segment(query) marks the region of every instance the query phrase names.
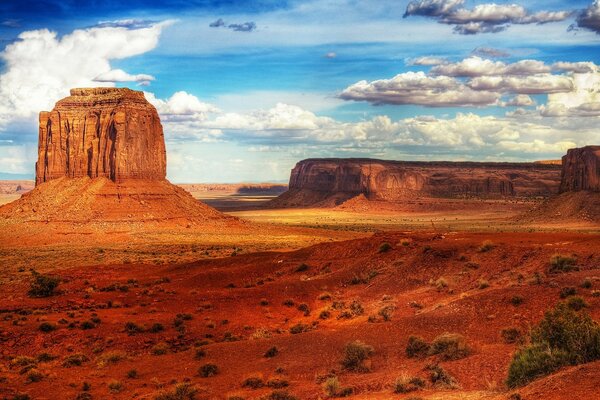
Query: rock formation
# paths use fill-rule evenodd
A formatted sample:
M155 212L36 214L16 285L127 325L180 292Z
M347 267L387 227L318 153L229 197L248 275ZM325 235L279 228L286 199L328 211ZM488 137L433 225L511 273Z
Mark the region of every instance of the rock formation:
M583 191L600 192L600 146L588 146L581 148L569 149L567 153L563 158L563 165L560 189L561 193L576 191Z
M121 88L85 88L70 90L70 96L57 102L53 110L49 112L41 112L39 118L39 137L38 160L36 167L36 185L44 182L63 177L77 178L86 176L91 178L104 177L116 182L128 179L166 179L166 154L162 127L157 111L145 98L142 92Z
M561 166L553 164L515 163L436 162L422 162L388 161L368 159L309 159L298 162L291 173L288 191L275 201L273 205L304 206L311 205L334 197L339 202L361 194L372 200L388 200L393 201L415 196L444 197L482 197L489 198L512 197L547 196L558 193Z

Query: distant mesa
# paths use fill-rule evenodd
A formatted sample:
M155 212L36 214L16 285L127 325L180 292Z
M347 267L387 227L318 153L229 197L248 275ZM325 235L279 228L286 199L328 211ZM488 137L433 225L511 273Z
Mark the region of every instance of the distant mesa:
M160 222L187 225L210 220L235 220L196 200L189 193L166 180L166 152L162 126L156 109L144 98L144 93L124 88L80 88L71 90L69 96L57 102L52 112L40 112L38 159L36 166L36 188L19 199L0 208L0 215L11 221L32 221L81 223L132 222L145 223Z
M550 196L558 193L561 180L561 165L554 163L489 163L467 162L426 162L392 161L369 159L307 159L297 163L291 172L289 190L273 201L272 206L295 206L336 205L356 196L363 195L367 200L396 201L418 197L475 198L504 198Z
M587 146L580 148L570 149L563 158L563 166L560 193L583 191L600 192L600 146Z

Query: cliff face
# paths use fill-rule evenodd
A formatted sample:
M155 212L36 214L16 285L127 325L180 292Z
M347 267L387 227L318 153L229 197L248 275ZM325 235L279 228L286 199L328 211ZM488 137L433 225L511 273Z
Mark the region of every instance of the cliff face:
M560 193L575 191L585 191L600 192L600 146L587 146L582 148L570 149L563 158L563 163L562 176L560 188Z
M38 159L36 166L36 185L44 182L63 177L77 178L86 176L91 178L104 177L116 182L128 179L166 179L166 153L162 128L156 109L146 100L142 92L121 88L87 88L85 89L72 89L70 96L57 102L53 110L49 112L41 112L39 118L39 136Z
M458 197L462 196L485 197L547 196L558 193L560 182L560 166L551 164L517 163L430 162L411 162L362 159L308 159L298 163L291 172L289 191L282 195L281 200L288 205L311 205L332 196L343 200L363 193L367 198L377 200L399 200L408 196Z

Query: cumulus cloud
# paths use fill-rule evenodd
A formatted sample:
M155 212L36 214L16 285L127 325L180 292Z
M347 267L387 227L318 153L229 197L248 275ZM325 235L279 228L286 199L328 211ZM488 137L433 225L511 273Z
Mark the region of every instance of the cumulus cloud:
M591 4L577 16L576 23L577 27L593 31L600 35L600 0L596 0ZM575 28L575 25L571 27Z
M573 90L573 83L570 78L563 76L547 74L542 75L526 76L484 76L474 78L468 82L468 86L477 91L481 90L499 92L507 92L521 94L537 94L569 92Z
M600 73L586 73L584 74L573 74L573 89L569 92L550 94L546 104L540 106L539 110L542 115L548 117L591 117L600 116Z
M422 56L424 57L410 58L405 61L406 65L411 65L428 66L432 66L449 63L448 62L445 58L444 58L432 56Z
M551 68L540 61L536 60L522 60L515 63L507 64L500 61L493 61L488 59L484 59L476 56L472 56L459 62L436 66L431 69L431 73L435 75L442 75L458 77L498 76L501 75L527 75L547 73L551 72Z
M598 72L599 70L598 66L592 62L557 62L552 65L552 69L556 71L563 71L568 72L581 73Z
M98 27L74 31L61 37L55 32L44 29L24 32L19 35L17 40L9 45L0 53L0 57L5 64L3 72L0 76L0 131L13 122L24 119L32 120L39 111L50 109L56 101L67 95L70 88L75 87L97 86L95 78L110 71L118 76L110 66L111 60L122 59L144 53L156 47L161 31L169 22L165 22L138 29L130 29L123 27ZM107 85L112 86L110 80Z
M392 78L368 82L363 80L352 85L343 90L339 97L345 100L366 101L376 105L383 104L413 104L431 107L466 106L482 106L496 103L499 99L500 95L494 92L482 90L473 90L452 77L444 76L431 77L420 71L399 74Z
M113 69L106 72L100 74L93 79L94 81L99 82L146 82L156 80L153 76L146 74L139 74L133 75L128 73L121 69Z
M452 25L455 33L467 35L483 33L493 33L505 30L512 24L543 24L562 21L568 18L572 13L568 11L540 11L533 14L521 6L516 4L501 4L489 3L477 5L471 9L463 8L465 0L413 0L408 5L404 17L419 16L434 18L440 23Z

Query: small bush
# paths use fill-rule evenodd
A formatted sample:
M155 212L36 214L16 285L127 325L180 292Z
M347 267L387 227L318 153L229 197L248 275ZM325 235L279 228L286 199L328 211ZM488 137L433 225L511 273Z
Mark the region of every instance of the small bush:
M439 365L432 365L427 368L430 373L430 380L433 385L440 388L455 388L457 385L455 378Z
M304 316L306 316L310 315L310 310L309 306L305 303L301 303L297 308L298 310L304 313Z
M55 324L47 322L44 322L39 325L38 329L42 332L46 333L54 331L57 328Z
M169 348L168 344L162 342L155 345L151 348L151 354L157 356L168 354Z
M488 288L490 285L489 281L483 279L478 281L478 288L481 290Z
M441 291L447 288L448 287L448 283L445 278L441 277L440 278L436 280L434 284L438 291Z
M27 372L26 377L26 381L29 383L33 383L38 382L42 380L44 376L41 372L36 369L31 369Z
M286 299L282 304L287 307L293 307L295 305L295 301L292 299Z
M89 358L83 354L79 353L75 354L73 354L64 358L62 363L63 367L71 367L80 366L85 362L89 361Z
M34 270L31 271L32 276L32 280L30 283L30 288L28 292L30 297L47 297L52 296L55 292L60 283L60 279L59 278L41 274Z
M168 391L162 392L154 397L154 400L194 400L196 395L197 391L193 386L188 383L181 383L176 385L172 391Z
M506 328L501 330L501 335L503 339L506 344L512 344L516 343L520 341L522 335L520 330L516 328L512 327L508 328Z
M307 264L303 263L299 265L294 269L294 272L298 273L300 272L304 272L308 270L309 268L309 266Z
M263 379L262 376L258 375L254 375L247 378L242 382L242 387L247 388L257 389L261 388L266 385Z
M99 366L103 366L109 364L115 364L127 358L127 354L125 352L119 351L112 351L104 353L98 357L97 362Z
M382 317L384 321L391 321L393 313L395 309L395 307L391 305L388 305L383 307L378 311L378 315Z
M455 360L463 358L470 354L470 350L463 335L452 333L445 333L433 339L429 352L430 355L438 355L443 360Z
M524 300L522 296L520 296L516 295L512 297L510 301L511 304L516 307L522 304Z
M383 253L387 252L392 249L391 243L385 242L379 246L378 253Z
M152 333L158 333L164 331L164 325L160 323L154 323L149 330Z
M563 299L567 298L567 297L576 295L577 293L577 292L576 288L572 287L565 287L561 289L560 294L560 298Z
M324 292L320 294L319 295L317 298L318 300L323 301L331 300L332 299L332 295L328 292Z
M123 385L120 381L114 380L113 380L108 383L108 387L111 392L116 393L121 392L123 389Z
M565 303L559 303L555 308L546 312L544 318L540 323L531 333L530 338L531 344L515 353L509 368L507 385L512 388L524 385L539 377L545 376L566 365L575 365L600 359L600 327L590 316L587 312L578 312L572 309Z
M583 309L584 308L588 307L588 305L582 297L578 296L571 296L573 297L569 297L566 303L569 308L575 311L579 311Z
M275 346L274 346L270 348L264 353L264 357L267 358L272 358L278 355L279 353L279 349Z
M367 372L371 369L365 362L374 354L374 347L357 340L347 344L344 349L344 356L341 362L344 369L359 372Z
M379 274L376 270L371 270L367 272L362 272L359 274L354 274L353 276L348 283L351 285L367 284L374 278Z
M49 353L43 352L45 353L42 353L38 354L36 358L38 362L49 362L54 360L58 357Z
M206 378L214 376L218 374L218 369L217 365L210 363L204 365L199 368L199 375L204 378Z
M327 319L331 317L331 315L330 311L326 310L322 310L319 315L319 319Z
M83 330L87 330L96 328L96 324L89 320L85 320L87 321L83 321L80 325L80 328Z
M290 333L293 334L297 334L305 332L308 330L308 326L304 324L300 323L298 323L290 328Z
M133 369L132 369L128 371L126 375L129 379L134 379L138 378L138 374L137 370Z
M425 381L418 377L411 377L407 375L404 375L396 379L394 383L394 392L399 394L408 393L421 389L425 386Z
M322 385L323 392L329 397L336 397L341 387L337 376L333 376L326 379L326 380Z
M144 327L141 326L133 322L130 321L125 324L125 329L127 333L131 335L144 332Z
M577 270L576 263L576 259L572 257L560 255L561 254L557 254L552 256L550 260L550 264L549 273L557 273L568 272L572 271Z
M421 358L427 356L430 350L430 346L423 338L419 336L415 336L411 335L408 340L406 349L406 353L407 357L412 358L418 357Z
M487 240L485 241L484 241L478 249L479 252L482 253L488 252L492 250L495 246L492 241Z
M265 397L262 399L267 400L298 400L298 398L284 390L275 390Z
M592 288L592 282L590 278L585 278L582 282L580 286L581 288L588 289Z
M289 382L285 379L276 377L272 377L274 378L270 378L266 383L266 386L273 389L279 389L284 388L289 386Z
M198 360L203 358L206 356L206 352L204 349L200 348L201 349L196 349L196 350L194 354L194 359Z

